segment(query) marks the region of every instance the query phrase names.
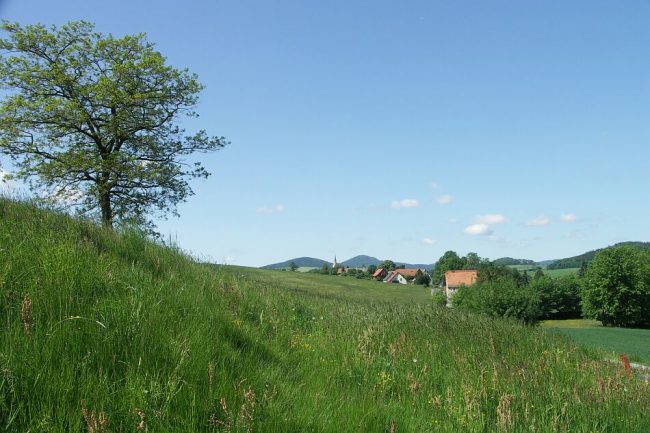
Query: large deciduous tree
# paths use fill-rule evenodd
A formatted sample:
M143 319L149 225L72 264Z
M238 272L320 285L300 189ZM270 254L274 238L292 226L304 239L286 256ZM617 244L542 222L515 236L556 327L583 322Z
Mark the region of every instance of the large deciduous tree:
M210 175L199 162L190 162L191 154L217 150L227 144L223 137L211 137L203 130L188 135L178 122L183 116L198 117L194 109L203 86L188 69L178 70L167 64L165 58L142 33L119 38L95 32L93 23L73 21L58 28L4 22L2 28L8 36L0 41L0 83L6 92L0 103L0 152L12 158L17 169L16 175L26 181L32 188L75 206L80 213L97 215L108 228L118 221L149 223L148 214L176 213L176 205L194 193L187 180Z
M597 253L587 269L583 282L582 300L584 316L600 320L605 326L638 327L650 327L650 258L647 253L630 246L621 246L605 249Z

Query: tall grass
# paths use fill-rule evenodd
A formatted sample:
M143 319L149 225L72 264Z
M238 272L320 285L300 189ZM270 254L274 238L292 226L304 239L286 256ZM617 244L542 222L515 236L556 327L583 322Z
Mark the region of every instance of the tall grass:
M23 432L288 432L650 432L650 389L646 384L626 376L622 368L601 361L562 338L511 322L462 314L424 302L393 302L398 295L383 285L351 287L352 297L328 287L327 280L289 275L290 284L276 274L198 264L178 250L151 243L134 233L113 234L94 225L0 198L0 431Z

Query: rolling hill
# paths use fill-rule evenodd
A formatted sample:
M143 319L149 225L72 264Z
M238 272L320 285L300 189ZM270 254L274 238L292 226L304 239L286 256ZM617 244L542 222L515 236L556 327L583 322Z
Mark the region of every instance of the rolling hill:
M262 269L287 269L293 261L298 267L321 267L325 263L331 265L331 261L307 257L302 257L300 258L291 259L283 262L263 266ZM364 255L359 255L341 262L340 265L346 267L366 267L372 265L378 266L384 261L375 257ZM431 271L433 264L411 264L403 262L395 262L397 266L403 265L407 268L423 268Z
M496 259L491 262L495 263L493 264L506 266L515 265L535 265L536 263L535 261L526 259L517 259L509 257L501 257L503 258Z
M588 264L598 252L604 249L619 246L624 246L624 245L636 247L642 249L650 249L650 242L637 242L631 241L629 242L623 242L607 247L586 252L580 255L562 259L558 259L547 265L547 269L555 269L580 268L583 264Z
M330 264L330 262L323 260L315 258L307 257L299 257L282 262L268 265L261 267L264 269L285 269L290 267L292 262L296 264L296 266L301 267L307 267L320 268L324 263Z

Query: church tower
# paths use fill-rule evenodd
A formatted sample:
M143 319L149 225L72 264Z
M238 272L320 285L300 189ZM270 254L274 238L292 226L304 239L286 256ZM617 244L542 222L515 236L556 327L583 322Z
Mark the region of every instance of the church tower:
M335 254L334 260L332 266L334 268L336 268L338 265L336 257L336 256Z

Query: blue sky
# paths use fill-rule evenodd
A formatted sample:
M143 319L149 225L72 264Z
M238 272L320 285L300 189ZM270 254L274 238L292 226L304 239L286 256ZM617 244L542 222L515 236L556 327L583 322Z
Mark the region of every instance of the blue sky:
M180 217L158 222L160 230L197 256L219 262L257 266L300 256L344 259L361 253L403 261L432 263L449 248L463 254L472 251L489 258L509 256L539 260L569 256L624 240L649 240L650 120L650 1L409 1L405 2L353 1L57 1L1 1L1 18L26 23L61 24L69 20L83 19L95 22L99 31L117 35L145 32L174 66L190 68L206 86L197 109L201 117L186 123L187 129L205 128L210 134L226 136L233 144L201 159L214 176L193 183L196 195L179 207Z

